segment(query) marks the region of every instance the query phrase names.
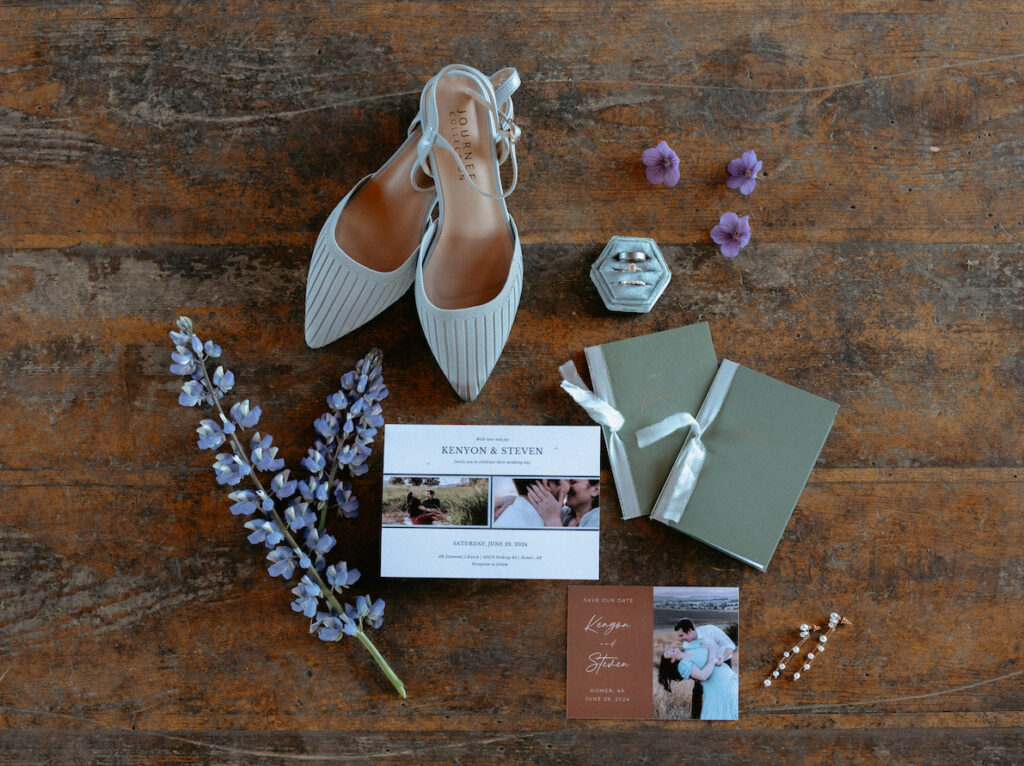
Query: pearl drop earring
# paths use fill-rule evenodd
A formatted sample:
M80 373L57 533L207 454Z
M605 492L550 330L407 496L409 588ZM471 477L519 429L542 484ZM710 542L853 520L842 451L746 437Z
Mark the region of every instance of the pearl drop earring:
M808 639L812 630L817 631L822 630L817 626L804 623L800 625L800 641L789 650L784 652L776 667L769 677L765 678L763 683L765 687L771 686L774 679L779 679L781 671L785 670L786 666L786 661L793 657L793 662L798 662L797 656L800 652L803 645ZM799 672L794 676L799 679Z
M830 612L828 630L819 635L818 642L814 652L809 652L806 656L806 660L803 664L802 669L805 672L809 670L816 656L815 651L819 656L825 649L829 638L839 625L853 625L850 621L836 612ZM799 668L793 675L793 680L799 680L801 676Z

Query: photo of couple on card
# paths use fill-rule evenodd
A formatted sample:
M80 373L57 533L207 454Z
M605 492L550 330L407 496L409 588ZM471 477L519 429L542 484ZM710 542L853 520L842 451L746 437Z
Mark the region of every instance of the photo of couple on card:
M738 720L738 588L667 588L655 587L654 593L653 687L654 691L654 717L662 719Z
M544 527L572 529L598 529L600 525L600 479L594 478L495 477L494 483L493 528L524 529Z
M444 476L416 477L384 475L382 496L382 524L387 525L420 526L488 526L488 516L489 479L485 477Z

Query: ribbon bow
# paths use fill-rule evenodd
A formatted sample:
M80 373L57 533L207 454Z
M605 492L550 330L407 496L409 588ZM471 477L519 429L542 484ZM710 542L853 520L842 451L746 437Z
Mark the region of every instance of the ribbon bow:
M643 448L681 429L689 427L691 432L675 461L651 513L652 517L668 522L679 522L692 495L707 454L706 449L701 437L717 416L730 387L738 364L724 359L696 417L686 412L674 414L657 423L636 432L638 446Z
M558 368L563 378L561 386L590 416L594 421L606 428L609 461L618 484L624 475L628 481L628 460L623 442L617 433L625 423L625 417L610 404L599 397L587 387L579 375L574 363L570 360ZM627 485L620 487L620 498L624 511L637 505L635 500L629 500L636 495ZM630 513L633 517L639 513Z
M559 371L563 378L561 386L580 406L584 408L594 421L609 428L612 433L618 432L624 424L625 420L622 414L608 403L601 399L585 385L574 364L571 360L560 366Z

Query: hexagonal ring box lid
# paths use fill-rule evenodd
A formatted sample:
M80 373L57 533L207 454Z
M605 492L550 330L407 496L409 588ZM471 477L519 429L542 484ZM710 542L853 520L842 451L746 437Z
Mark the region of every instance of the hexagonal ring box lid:
M643 313L649 312L666 288L671 278L671 273L660 250L654 240L649 238L613 236L591 268L591 277L607 308L612 311Z

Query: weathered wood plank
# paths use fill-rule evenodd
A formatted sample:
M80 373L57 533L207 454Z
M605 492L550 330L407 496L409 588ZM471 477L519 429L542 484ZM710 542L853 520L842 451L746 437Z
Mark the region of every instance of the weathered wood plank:
M968 729L962 728L843 731L818 730L739 732L717 727L713 732L692 724L670 725L631 731L590 731L583 725L567 731L510 732L498 726L484 731L441 732L407 731L381 733L295 732L234 732L212 731L159 732L0 732L0 746L7 745L15 755L8 762L13 766L46 766L59 762L91 763L100 766L145 763L203 764L386 763L448 764L525 763L592 764L595 752L613 763L659 763L681 758L679 753L711 766L733 764L738 760L754 763L793 763L813 766L842 763L888 766L895 764L982 764L986 766L1017 765L1024 742L1024 729Z
M359 492L367 511L358 521L335 525L347 559L367 573L359 586L388 601L388 623L380 633L381 648L403 675L411 696L396 709L390 688L356 645L328 647L307 636L304 621L291 612L287 590L265 574L260 550L250 547L211 476L152 471L125 486L89 486L85 477L73 476L74 502L46 476L34 487L21 472L0 474L0 503L5 515L0 573L0 629L5 677L0 689L0 722L19 729L65 725L63 715L91 728L190 729L215 722L222 728L373 728L414 723L423 729L482 728L499 716L515 730L564 728L565 590L559 583L380 580L375 574L379 488L364 483ZM923 720L944 711L1009 712L1024 709L1024 672L1019 666L1023 574L1018 549L1024 526L1017 469L818 469L811 479L768 573L763 575L650 521L617 519L613 492L603 498L602 582L621 584L675 582L741 586L741 728L772 727L775 717L915 713ZM829 656L803 683L763 688L760 680L790 641L794 621L820 619L838 607L855 623L831 642ZM376 716L401 709L391 724L373 723ZM40 508L51 508L46 525L38 524Z
M436 4L376 2L329 7L231 4L222 13L157 3L140 15L119 5L8 8L0 37L0 93L0 245L11 247L188 244L304 244L351 184L377 167L401 141L424 81L445 63L467 59L488 70L515 63L525 78L516 109L525 128L521 190L511 202L527 242L599 243L618 233L643 233L669 244L703 242L722 211L750 212L760 242L839 244L851 238L901 242L1017 243L1024 223L1015 195L1003 193L1022 172L1020 92L1024 14L1015 3L988 3L982 10L943 3L869 4L856 12L840 1L767 11L761 3L697 3L685 11L665 0L652 3L617 3L596 14L574 3L462 3ZM651 190L644 179L638 153L664 137L680 150L683 181L675 190ZM749 201L724 188L724 163L752 146L764 157L766 178ZM452 30L472 30L474 43ZM722 20L743 17L739 28Z
M719 354L841 403L840 415L821 459L826 466L1020 465L1024 406L1019 392L1024 373L1020 342L1024 318L1024 264L1016 246L959 247L846 243L823 258L814 247L765 245L731 263L701 246L665 247L674 280L650 315L614 315L605 310L587 274L598 247L534 246L526 250L526 289L510 341L478 404L463 406L448 387L423 340L410 295L355 334L319 351L308 350L302 337L304 284L308 255L304 249L177 248L14 252L0 255L0 365L7 375L0 406L17 406L20 416L0 424L0 452L7 467L45 466L55 459L94 462L93 438L103 433L102 458L116 467L165 462L168 423L186 431L193 420L175 407L175 378L166 371L171 348L167 335L178 313L190 313L201 336L220 341L239 382L237 391L264 406L269 429L292 454L304 454L310 426L335 380L374 344L382 348L391 392L385 415L394 422L585 422L585 414L557 389L557 365L590 345L707 319Z

